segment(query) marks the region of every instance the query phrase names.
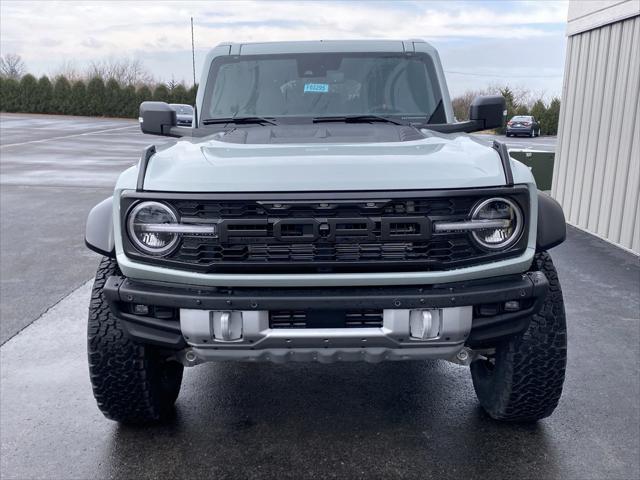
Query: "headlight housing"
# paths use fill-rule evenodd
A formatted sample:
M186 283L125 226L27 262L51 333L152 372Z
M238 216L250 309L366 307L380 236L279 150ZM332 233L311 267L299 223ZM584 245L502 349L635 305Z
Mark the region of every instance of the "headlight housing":
M144 201L134 206L128 215L127 224L128 235L135 247L145 254L156 256L164 256L171 252L175 247L180 239L178 234L158 227L164 224L176 225L178 222L177 214L168 206L162 203L153 201Z
M472 212L472 221L503 221L503 225L498 227L492 226L490 228L476 229L472 231L473 238L484 248L490 250L503 250L514 244L518 240L523 229L523 216L522 211L518 205L512 200L499 197L486 199L476 205Z

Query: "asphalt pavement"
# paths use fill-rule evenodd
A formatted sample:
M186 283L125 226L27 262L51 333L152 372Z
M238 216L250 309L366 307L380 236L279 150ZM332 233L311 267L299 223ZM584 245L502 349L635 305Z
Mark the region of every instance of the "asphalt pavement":
M503 135L498 135L481 133L473 134L472 135L479 140L489 145L491 145L495 139L507 144L507 145L510 150L530 150L550 152L554 152L556 147L557 137L553 136L527 137L523 136L511 137L506 137Z
M84 228L87 214L94 205L112 194L113 186L120 172L136 162L144 146L154 141L140 133L137 122L128 120L15 114L1 114L0 119L0 249L3 255L0 264L0 286L2 293L0 304L0 345L93 275L98 261L97 256L84 247Z
M569 331L569 356L565 390L556 414L534 425L501 424L488 418L478 406L467 368L442 362L311 364L207 364L186 370L175 416L166 425L136 428L121 426L103 418L92 397L86 360L86 314L92 277L98 258L84 248L82 235L87 211L108 194L119 172L137 160L143 146L156 139L139 134L135 122L3 114L0 118L0 189L2 257L0 264L1 309L0 386L0 475L1 479L176 478L439 478L640 479L640 267L638 257L570 227L568 241L552 251L564 289Z

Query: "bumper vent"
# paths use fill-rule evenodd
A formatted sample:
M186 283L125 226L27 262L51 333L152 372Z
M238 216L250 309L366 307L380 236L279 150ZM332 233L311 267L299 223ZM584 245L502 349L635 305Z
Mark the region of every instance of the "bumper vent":
M358 309L356 310L280 310L270 311L269 326L273 329L294 329L317 328L380 328L383 324L383 310L379 309Z

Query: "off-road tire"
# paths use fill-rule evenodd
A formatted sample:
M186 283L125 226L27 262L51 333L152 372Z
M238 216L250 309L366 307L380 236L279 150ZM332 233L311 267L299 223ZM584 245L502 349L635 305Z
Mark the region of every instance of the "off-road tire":
M99 408L107 418L124 423L145 423L161 420L171 413L179 392L183 373L183 365L174 361L167 361L167 354L151 346L136 343L128 337L117 317L112 314L103 294L103 287L108 277L120 274L116 261L105 257L99 265L93 287L89 310L88 327L88 353L90 376L94 395Z
M498 420L524 422L533 422L549 416L557 406L561 395L565 374L567 347L567 338L565 312L561 288L556 271L548 252L540 252L535 256L532 268L545 274L549 283L549 290L540 311L531 317L528 329L521 335L513 337L496 348L495 356L487 360L477 360L471 363L472 380L480 404L491 417Z

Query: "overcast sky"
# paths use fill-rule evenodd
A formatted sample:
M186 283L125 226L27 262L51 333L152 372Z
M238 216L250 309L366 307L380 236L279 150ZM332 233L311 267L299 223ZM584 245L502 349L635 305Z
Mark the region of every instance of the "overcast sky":
M269 41L303 39L384 38L423 38L439 49L452 95L497 84L507 84L544 93L548 97L561 94L566 38L567 3L563 1L375 1L361 2L251 1L243 2L221 1L46 1L38 2L2 0L0 4L0 49L2 53L19 53L23 58L29 71L38 75L55 73L63 62L73 62L79 69L92 60L127 57L140 59L158 80L176 79L191 83L191 44L189 18L194 16L197 73L208 49L223 41Z

